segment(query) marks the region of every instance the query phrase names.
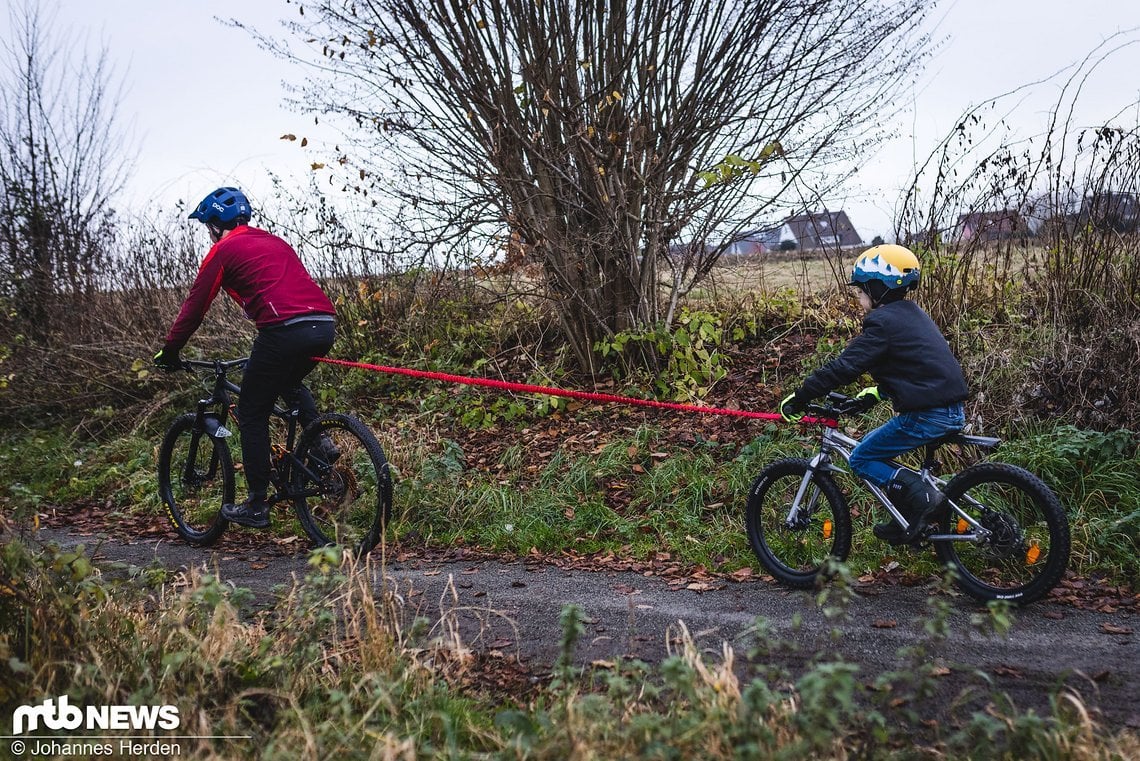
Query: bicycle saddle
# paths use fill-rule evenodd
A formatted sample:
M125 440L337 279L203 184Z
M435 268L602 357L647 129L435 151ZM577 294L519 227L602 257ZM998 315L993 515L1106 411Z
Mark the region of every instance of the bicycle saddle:
M942 446L950 444L967 445L985 449L993 449L999 446L1002 440L998 438L967 434L960 431L945 434L937 439L929 442L927 446L934 450Z

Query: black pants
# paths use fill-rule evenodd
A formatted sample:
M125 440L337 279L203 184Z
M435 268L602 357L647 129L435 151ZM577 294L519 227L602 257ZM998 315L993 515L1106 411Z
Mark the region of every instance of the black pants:
M250 496L266 496L270 482L269 418L277 398L281 397L289 407L300 409L299 423L303 426L315 420L318 414L312 395L302 382L316 364L311 358L326 355L334 343L335 325L332 321L305 321L286 326L265 328L258 331L242 379L242 390L236 409L241 439L244 472Z

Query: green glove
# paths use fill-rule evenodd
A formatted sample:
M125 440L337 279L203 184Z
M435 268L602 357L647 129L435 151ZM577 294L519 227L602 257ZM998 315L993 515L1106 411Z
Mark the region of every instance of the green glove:
M856 394L853 398L858 405L855 411L860 412L864 412L868 411L882 401L877 385L865 388Z
M797 391L787 396L779 405L779 412L782 418L787 422L796 423L800 422L804 416L807 400L802 399Z
M159 368L167 372L173 372L182 369L179 353L177 349L171 349L167 347L163 347L154 357L153 362Z

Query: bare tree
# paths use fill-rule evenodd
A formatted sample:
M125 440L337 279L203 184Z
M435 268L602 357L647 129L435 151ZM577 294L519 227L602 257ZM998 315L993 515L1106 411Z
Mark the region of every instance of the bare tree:
M42 341L50 335L54 319L52 301L62 294L74 296L90 293L97 285L98 264L111 240L114 218L109 201L121 188L132 163L117 130L115 110L117 104L105 50L95 57L76 58L67 54L79 48L73 39L55 34L50 17L44 17L33 1L9 10L13 39L2 41L3 68L0 72L0 176L4 191L0 211L0 296L10 299L25 332ZM82 314L81 310L68 310L69 325Z
M805 183L839 181L852 161L879 139L893 90L921 63L927 42L919 30L931 0L569 0L383 0L342 2L305 3L291 29L306 48L256 35L279 53L317 65L300 101L315 111L349 117L352 127L333 166L346 185L365 195L382 195L421 245L520 256L539 264L547 293L554 299L564 335L583 369L595 370L594 346L599 339L669 321L679 301L703 278L732 238Z

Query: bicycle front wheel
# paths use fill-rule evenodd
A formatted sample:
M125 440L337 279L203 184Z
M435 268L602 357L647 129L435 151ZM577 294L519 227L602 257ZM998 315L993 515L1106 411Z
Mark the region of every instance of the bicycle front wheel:
M981 601L1004 599L1021 606L1045 596L1062 577L1069 559L1070 535L1068 520L1058 499L1044 482L1021 467L1000 463L982 463L963 470L949 482L944 490L948 500L966 515L953 512L949 519L948 533L964 536L962 540L936 541L936 552L940 560L957 568L959 587Z
M356 417L334 413L325 415L305 428L295 451L300 464L292 468L291 488L295 512L303 528L313 542L319 546L337 544L350 549L359 555L367 554L379 541L391 514L392 488L389 466L379 443L369 429Z
M831 477L824 472L816 471L807 486L795 517L791 517L792 506L810 464L803 458L790 458L777 461L763 470L752 485L746 507L746 527L752 548L762 565L783 584L799 588L809 588L814 585L822 567L829 557L845 561L851 548L851 523L849 509L841 490Z
M228 446L224 440L213 438L197 427L195 414L187 413L177 418L166 433L158 454L158 481L160 494L166 506L168 517L179 536L191 544L205 546L214 544L229 524L220 514L221 504L234 501L235 485L234 468Z

